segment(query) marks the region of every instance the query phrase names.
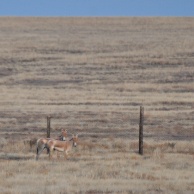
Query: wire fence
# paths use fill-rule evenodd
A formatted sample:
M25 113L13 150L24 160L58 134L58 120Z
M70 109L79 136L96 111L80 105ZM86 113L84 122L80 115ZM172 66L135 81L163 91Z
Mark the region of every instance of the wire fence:
M130 124L130 119L123 115L115 114L113 113L107 117L105 116L101 116L96 118L94 115L86 114L88 116L87 121L78 121L79 125L73 125L77 127L73 130L81 134L85 137L98 138L106 138L111 137L125 139L138 142L135 152L138 150L139 154L143 155L145 149L148 148L148 144L155 142L155 143L168 142L168 147L173 147L176 141L190 141L194 140L194 131L192 127L187 129L175 127L174 130L165 130L159 127L158 126L158 130L154 131L153 129L149 130L149 124L148 126L144 117L144 106L140 106L139 117L136 113L137 118L135 119L136 123L132 128ZM53 118L49 116L47 119L47 137L50 132L50 123L52 119L54 125L59 124L57 120L64 119L59 117ZM144 146L144 141L145 143L146 146Z
M157 125L154 125L155 120L153 121L146 115L150 115L145 108L142 114L141 109L136 109L136 111L130 112L121 112L117 111L111 112L105 111L99 112L91 111L67 112L63 114L55 114L51 115L34 113L35 114L23 114L13 115L8 113L0 118L1 122L1 133L6 137L13 137L17 134L20 134L20 138L31 133L31 136L35 136L56 137L60 132L61 128L67 129L69 133L79 133L82 137L89 138L118 138L135 142L137 146L133 150L142 154L147 149L148 145L154 142L156 143L165 142L172 143L178 141L194 141L194 125L191 124L189 127L185 127L176 125L170 128L170 129L163 125L162 126L162 121L160 121L158 117L159 123L157 120Z

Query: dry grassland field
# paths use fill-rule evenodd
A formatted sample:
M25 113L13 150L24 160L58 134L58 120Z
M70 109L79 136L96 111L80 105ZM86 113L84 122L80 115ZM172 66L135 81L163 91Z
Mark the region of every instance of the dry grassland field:
M145 194L184 194L194 194L194 18L69 18L28 18L0 17L0 193L5 194L44 194L85 193L89 194L98 193ZM61 128L67 129L69 137L73 133L79 133L79 139L78 146L72 150L68 159L64 160L63 153L58 157L55 152L53 158L50 162L45 150L38 161L35 160L36 152L36 145L29 146L29 141L34 138L46 137L47 116L51 116L51 137L56 138L60 133ZM139 156L138 151L139 109L142 104L144 108L144 156Z

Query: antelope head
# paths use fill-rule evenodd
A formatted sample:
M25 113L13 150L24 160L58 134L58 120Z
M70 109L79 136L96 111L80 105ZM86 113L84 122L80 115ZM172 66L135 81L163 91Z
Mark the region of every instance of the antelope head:
M78 134L74 135L73 133L72 138L73 142L73 146L76 147L77 146L78 138Z

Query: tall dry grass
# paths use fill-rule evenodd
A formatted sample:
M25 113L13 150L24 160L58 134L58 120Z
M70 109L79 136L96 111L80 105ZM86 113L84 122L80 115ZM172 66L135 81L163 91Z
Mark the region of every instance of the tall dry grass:
M0 193L139 193L193 193L194 189L193 180L193 131L194 127L193 96L193 60L194 54L193 31L194 25L193 18L15 18L1 17L0 22L0 118L0 132L1 136L0 149ZM51 120L52 138L57 134L56 128L63 127L71 132L82 132L79 148L75 149L68 161L63 161L62 157L49 163L47 154L42 155L39 162L34 161L35 147L31 151L28 145L24 145L23 140L45 135L46 121L47 114L55 117ZM144 127L145 141L145 156L141 157L137 155L138 145L137 139L138 129L139 107L142 103L145 107L145 123Z
M2 193L159 193L178 193L192 193L194 190L193 179L193 149L188 152L185 150L193 146L192 143L181 142L172 148L172 142L164 142L159 144L155 142L148 146L147 150L151 151L142 157L131 151L136 142L130 142L127 140L110 138L97 140L90 138L86 138L82 137L79 142L78 147L73 150L68 160L65 160L61 155L58 159L55 154L53 161L49 161L46 152L41 155L38 163L35 159L35 152L30 152L28 147L22 148L22 142L15 142L14 146L8 142L1 148L0 161L1 171L0 188ZM184 146L185 152L182 150Z

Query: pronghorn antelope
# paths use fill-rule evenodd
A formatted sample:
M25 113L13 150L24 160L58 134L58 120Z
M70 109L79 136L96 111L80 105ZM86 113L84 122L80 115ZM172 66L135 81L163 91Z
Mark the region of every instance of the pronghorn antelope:
M67 134L67 130L65 129L66 130L62 129L61 132L61 136L60 134L56 140L60 140L63 141L67 140L68 135Z
M47 142L51 140L65 141L67 138L67 130L62 129L61 131L61 135L59 136L57 136L59 137L55 139L49 138L41 138L37 140L37 144L36 155L36 160L38 160L39 156L46 147L47 151L47 155L49 152L49 148L47 146Z
M69 151L71 151L72 147L76 147L77 145L78 138L78 134L74 135L71 136L73 137L69 140L65 141L54 140L50 140L47 142L47 146L49 151L49 159L53 158L52 157L53 150L54 152L55 150L60 152L64 152L64 158L67 158Z

